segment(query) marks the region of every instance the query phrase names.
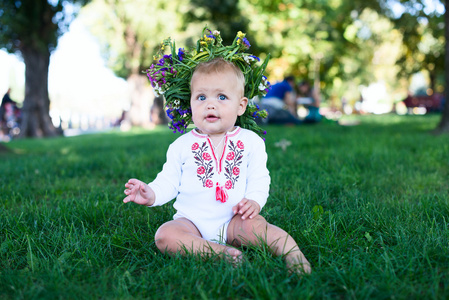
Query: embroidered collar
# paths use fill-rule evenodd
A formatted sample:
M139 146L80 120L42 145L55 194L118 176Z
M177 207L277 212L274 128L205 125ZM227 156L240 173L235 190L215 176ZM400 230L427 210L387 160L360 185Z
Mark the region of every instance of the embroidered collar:
M233 137L237 135L241 130L241 127L237 126L234 127L236 128L232 131L226 133L226 136L229 137ZM209 136L206 134L200 133L197 128L196 128L192 130L192 134L197 137L203 138L207 138Z

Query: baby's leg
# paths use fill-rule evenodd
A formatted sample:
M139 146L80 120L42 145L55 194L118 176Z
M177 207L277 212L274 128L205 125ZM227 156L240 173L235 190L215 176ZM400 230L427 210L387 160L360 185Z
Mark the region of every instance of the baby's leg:
M283 255L288 268L292 271L300 273L310 273L311 269L310 264L305 257L292 237L282 229L269 223L260 215L252 219L248 219L242 220L240 215L236 215L231 221L228 228L228 240L231 245L238 247L244 245L257 245L261 239L266 242L274 255L279 256Z
M205 240L194 224L186 218L180 218L165 223L157 230L155 237L156 245L160 251L164 253L167 252L171 254L179 252L184 255L186 254L186 250L192 253L199 253L202 255L207 256L213 254L218 254L230 257L232 261L239 261L243 253L237 249L216 243Z

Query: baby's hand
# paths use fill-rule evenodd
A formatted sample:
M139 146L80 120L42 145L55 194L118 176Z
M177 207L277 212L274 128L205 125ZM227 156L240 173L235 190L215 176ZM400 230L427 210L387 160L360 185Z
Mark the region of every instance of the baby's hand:
M260 210L260 206L259 205L256 201L244 198L238 203L238 204L233 207L233 210L234 214L238 214L241 215L242 220L246 219L247 218L251 219L255 217L259 214Z
M143 205L150 206L155 203L155 195L152 189L148 185L141 181L136 179L130 179L125 185L126 188L124 192L127 196L123 200L124 203L133 202L137 204Z

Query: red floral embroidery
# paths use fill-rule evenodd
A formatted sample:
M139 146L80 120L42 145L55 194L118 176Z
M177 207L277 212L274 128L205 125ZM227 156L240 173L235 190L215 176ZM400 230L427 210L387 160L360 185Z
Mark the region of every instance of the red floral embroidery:
M213 167L211 157L207 152L208 148L206 141L201 146L197 143L192 144L192 151L194 155L195 162L198 167L197 170L197 176L202 183L204 187L211 188L213 187L213 182L211 179L213 175Z
M235 153L233 152L229 152L227 155L226 159L229 160L233 160L235 157Z
M197 170L197 174L201 175L205 173L205 168L202 166L200 166Z
M225 176L227 180L224 188L230 189L235 187L235 183L238 181L240 173L240 168L239 168L242 163L243 154L244 150L244 144L239 139L235 145L231 139L228 146L229 152L226 157L225 166Z
M233 174L237 176L239 175L240 171L240 170L238 167L234 167L233 170Z
M233 186L233 185L231 180L227 180L225 184L225 188L227 189L231 189Z

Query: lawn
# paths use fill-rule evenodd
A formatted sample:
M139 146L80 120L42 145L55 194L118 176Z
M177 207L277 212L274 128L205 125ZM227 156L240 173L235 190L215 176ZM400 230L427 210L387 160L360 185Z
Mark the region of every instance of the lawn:
M340 126L330 121L315 125L296 127L267 127L266 145L269 158L268 165L272 179L269 201L261 213L268 221L281 227L293 236L312 265L313 274L301 278L288 273L281 258L271 257L265 246L260 249L244 249L247 260L240 266L235 267L214 258L202 260L194 256L172 257L161 254L154 245L154 233L163 222L170 220L174 212L171 204L149 209L133 204L122 204L124 184L131 176L150 182L162 167L167 147L178 136L164 127L149 131L112 132L65 138L17 140L7 144L13 153L0 153L0 299L130 299L134 298L169 299L333 299L337 298L374 299L449 299L449 135L435 136L429 133L437 124L440 116L359 116L360 124L356 126ZM283 151L278 142L289 144Z

